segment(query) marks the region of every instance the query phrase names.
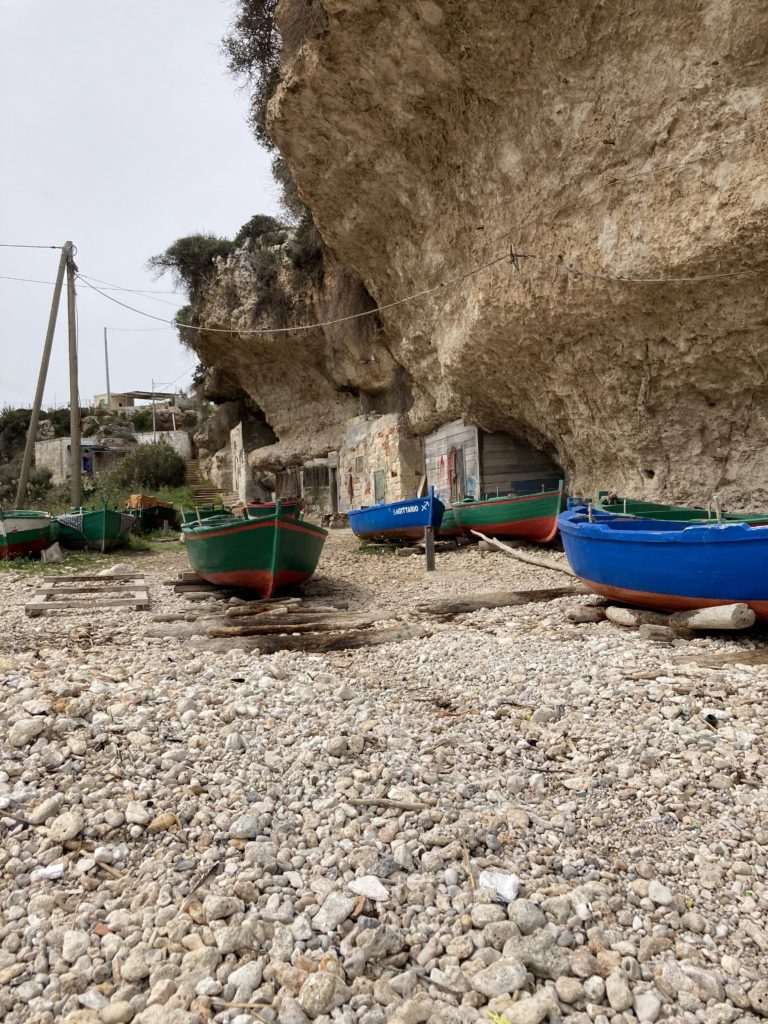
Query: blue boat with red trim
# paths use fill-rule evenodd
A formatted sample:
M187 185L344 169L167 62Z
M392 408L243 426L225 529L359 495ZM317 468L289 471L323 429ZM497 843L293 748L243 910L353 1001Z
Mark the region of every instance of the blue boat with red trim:
M560 514L558 523L568 562L582 582L597 594L619 602L671 612L735 603L745 603L751 607L759 619L768 620L768 526L741 522L705 523L643 519L603 512L593 512L581 505Z
M434 488L430 487L428 495L424 497L408 499L390 503L381 503L374 506L348 511L349 525L357 537L365 540L404 542L424 539L425 528L432 527L436 532L440 527L445 509L443 504L435 495Z

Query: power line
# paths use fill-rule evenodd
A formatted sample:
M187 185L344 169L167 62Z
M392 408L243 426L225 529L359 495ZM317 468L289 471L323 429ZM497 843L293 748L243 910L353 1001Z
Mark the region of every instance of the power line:
M64 247L55 245L44 245L26 244L4 243L0 243L0 247L17 248L40 249L56 249L60 250Z
M221 329L215 328L216 333L234 334L239 336L292 333L318 329L377 314L384 311L458 283L497 263L508 259L508 253L493 258L466 272L455 276L428 288L370 310L319 323L282 328L266 328L246 330ZM200 332L209 328L182 324L159 317L131 306L102 291L81 275L78 275L85 284L109 300L123 307L146 317L181 328Z
M48 285L52 285L55 283L51 281L45 281L37 279L31 279L20 277L15 277L3 275L0 275L0 279L5 280Z
M548 257L530 253L519 253L511 251L497 256L464 273L448 279L433 286L370 310L319 323L280 328L265 328L246 330L238 330L222 328L209 328L182 324L159 317L129 305L100 290L79 274L85 284L109 300L140 315L186 330L196 331L211 330L221 334L233 334L241 336L292 333L323 328L376 314L458 283L497 263L508 260L514 265L516 260L527 259L572 275L602 280L615 283L636 284L693 283L752 275L755 271L750 268L741 270L701 275L632 277L589 271Z
M178 308L179 303L164 299L156 298L155 295L163 295L182 294L184 293L168 292L162 291L158 292L148 289L135 289L125 288L118 286L111 286L103 289L107 291L118 291L139 294L145 296L151 301L158 302ZM0 275L0 280L5 280L44 285L53 285L55 282L38 279L31 279L20 277L15 277L4 275ZM94 277L92 280L97 281Z
M87 275L80 275L103 285L111 286L114 290L123 291L145 292L145 293L169 295L186 295L186 293L172 290L138 289L119 286L112 282L106 281Z
M109 327L108 325L107 330L114 332L142 333L167 331L175 328L167 326L152 328L125 328Z

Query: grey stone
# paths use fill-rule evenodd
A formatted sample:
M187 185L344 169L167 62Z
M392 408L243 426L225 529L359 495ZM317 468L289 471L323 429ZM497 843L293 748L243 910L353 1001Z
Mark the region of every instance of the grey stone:
M553 993L549 988L539 989L531 998L523 998L515 1002L503 1011L502 1018L510 1024L538 1024L551 1013L559 1014L559 1006Z
M648 892L648 896L657 906L669 906L673 903L674 897L670 889L666 886L656 880L649 881Z
M343 1004L349 997L349 989L340 977L332 973L319 971L308 976L299 993L298 1002L302 1010L312 1019L328 1012L332 1009Z
M647 991L634 996L633 1004L635 1014L641 1024L653 1024L658 1017L661 1009L661 1001L658 995L653 991Z
M47 720L42 717L28 717L20 720L13 724L8 731L7 736L7 741L9 745L17 749L26 746L41 734L45 729Z
M246 963L232 971L226 980L233 984L239 989L247 989L250 995L261 983L263 972L263 967L260 960L254 960Z
M251 839L255 838L261 834L262 828L259 822L258 816L253 814L243 814L233 821L229 828L229 833L233 838L242 839Z
M764 1017L768 1017L768 980L763 979L755 983L750 989L748 994L750 1005L755 1012Z
M389 891L378 878L372 875L367 875L352 880L348 886L349 890L357 895L361 895L374 901L383 901L388 900L390 895Z
M206 921L210 922L225 919L236 913L242 913L244 909L244 902L237 897L213 894L210 894L204 898L203 907L203 911Z
M563 1002L567 1004L573 1004L585 998L585 991L582 982L576 978L565 976L561 976L555 983L555 988L558 998Z
M81 930L68 930L64 935L62 947L62 956L68 963L73 964L84 954L87 952L90 945L90 937L88 932Z
M518 899L510 904L508 910L509 919L515 923L523 935L529 935L546 925L546 915L532 901L525 899Z
M471 984L474 989L489 998L519 990L524 985L527 973L526 968L520 961L510 958L503 958L482 969L472 976Z
M347 919L352 912L356 904L356 899L348 897L338 892L331 892L312 921L312 927L315 931L323 933L331 932Z
M83 829L85 824L84 818L81 812L77 810L72 810L63 813L54 820L50 826L48 834L50 839L56 843L63 843L75 838Z
M605 983L606 996L612 1009L619 1013L623 1012L631 1007L633 1003L632 993L625 976L621 971L615 971L610 974Z
M534 976L544 979L556 980L561 976L569 973L569 960L562 948L555 945L555 938L550 932L542 930L530 936L515 937L506 942L503 948L503 956L519 959L531 972Z
M128 1024L133 1018L135 1014L135 1009L129 1002L122 1000L117 1000L110 1003L99 1012L100 1019L103 1024Z

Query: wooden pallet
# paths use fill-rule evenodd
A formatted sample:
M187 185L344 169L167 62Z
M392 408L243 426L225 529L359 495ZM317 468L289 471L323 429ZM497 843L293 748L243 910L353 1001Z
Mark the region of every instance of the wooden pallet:
M118 576L100 576L90 575L45 577L42 586L37 589L30 602L23 607L28 616L35 617L54 611L82 610L91 612L105 608L124 607L135 609L147 609L150 603L149 594L143 574L132 573Z

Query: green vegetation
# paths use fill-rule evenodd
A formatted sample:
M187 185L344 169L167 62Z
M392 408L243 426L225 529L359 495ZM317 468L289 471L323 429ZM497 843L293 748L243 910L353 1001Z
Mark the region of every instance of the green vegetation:
M152 493L163 486L180 487L185 483L186 467L184 459L169 445L163 442L139 445L123 458L107 479L113 486L138 490L148 490Z
M364 541L359 541L358 554L371 556L386 557L390 557L394 556L396 548L394 545L383 544L377 545Z
M133 418L132 423L133 430L138 433L151 431L152 427L152 412L150 408L139 408L136 412Z
M148 261L148 268L159 276L166 272L170 272L176 285L193 293L211 277L215 257L229 255L235 244L230 240L211 234L198 233L178 239L161 254L151 257Z
M240 228L234 239L235 246L242 246L246 241L251 240L270 246L283 244L287 237L287 230L285 225L275 218L262 214L256 214Z

